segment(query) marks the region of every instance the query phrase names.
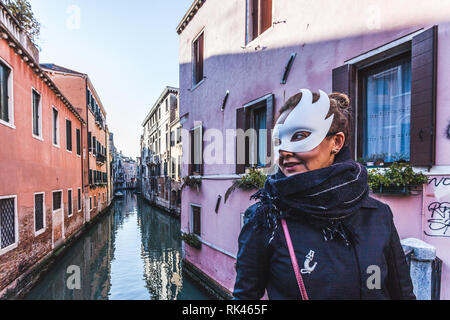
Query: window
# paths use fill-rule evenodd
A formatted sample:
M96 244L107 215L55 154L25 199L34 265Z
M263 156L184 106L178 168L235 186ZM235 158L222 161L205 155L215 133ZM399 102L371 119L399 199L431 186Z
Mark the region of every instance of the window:
M92 136L91 132L88 132L88 148L90 154L92 151Z
M11 69L2 62L0 62L0 122L6 123L13 126L13 119L12 100L9 98L12 97L12 82Z
M204 33L202 32L196 39L193 44L193 84L194 86L204 79L204 74Z
M191 205L191 215L192 213L191 220L191 233L193 233L200 237L201 237L201 207L195 205Z
M0 253L4 253L6 251L4 249L10 248L18 242L17 217L17 196L11 196L9 197L0 197Z
M332 91L345 93L349 96L351 102L357 101L358 105L350 105L355 112L353 116L357 125L351 129L354 138L349 143L355 158L369 157L365 161L372 162L370 158L381 158L376 160L383 160L388 163L399 158L407 159L414 166L424 166L430 167L435 164L436 156L436 118L438 49L437 45L438 27L434 26L426 30L420 30L395 41L396 45L391 42L363 54L348 61L343 65L334 69L332 76ZM382 134L377 132L378 128L371 128L378 125L390 134ZM378 90L372 93L368 90Z
M98 206L97 205L97 196L94 196L94 207Z
M61 209L62 207L62 192L60 191L56 192L53 192L53 211L56 211Z
M40 138L42 138L42 112L41 101L41 97L39 93L33 89L32 92L32 113L33 121L32 126L33 132L33 136Z
M264 167L266 164L267 137L266 130L266 109L265 104L264 106L252 111L252 115L253 127L256 132L256 155L254 155L254 160L258 167Z
M69 217L73 215L73 198L72 191L70 188L68 191L68 215Z
M79 188L78 191L77 197L78 195L77 201L78 207L78 211L81 211L82 209L82 201L81 188Z
M59 117L58 110L54 108L53 109L53 143L55 146L59 146Z
M362 72L362 86L363 108L362 112L363 122L363 130L362 134L363 144L363 158L367 161L374 161L381 160L386 163L390 163L399 160L410 160L411 111L411 58L409 52L405 57L395 59L367 69Z
M90 210L94 209L93 208L92 203L92 197L89 198L90 202Z
M81 156L81 133L80 129L76 129L76 147L77 155Z
M66 147L67 151L72 151L72 123L71 121L66 119Z
M274 103L273 95L269 94L248 104L237 110L236 119L237 136L236 143L236 173L240 174L245 173L245 169L249 167L265 167L271 164L268 160L271 154L271 130L267 128L272 128Z
M272 0L247 0L247 30L246 41L247 43L258 37L261 34L272 26Z
M201 124L190 131L191 142L190 149L189 175L203 175L203 128Z
M45 194L43 193L38 193L34 195L34 207L35 233L38 233L39 231L43 231L45 227Z
M93 173L92 169L89 169L89 184L92 185L93 181Z
M97 143L96 142L96 137L94 136L93 135L92 148L94 155L96 154Z

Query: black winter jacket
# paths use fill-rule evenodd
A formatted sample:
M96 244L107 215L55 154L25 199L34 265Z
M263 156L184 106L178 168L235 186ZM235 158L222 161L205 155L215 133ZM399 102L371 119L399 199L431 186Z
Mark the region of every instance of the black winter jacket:
M415 299L408 265L393 220L393 216L389 206L367 196L358 212L347 219L359 239L356 244L348 246L340 239L326 241L320 228L315 227L300 215L286 219L300 269L304 268L302 276L310 300L344 300ZM266 289L269 299L276 300L297 300L301 298L283 231L281 225L276 229L273 240L269 241L271 235L268 231L258 227L256 209L259 204L255 204L248 209L245 214L246 223L239 237L239 248L236 267L237 276L233 295L235 299L250 300L259 300L264 296ZM311 257L313 252L313 260L307 260L307 256Z

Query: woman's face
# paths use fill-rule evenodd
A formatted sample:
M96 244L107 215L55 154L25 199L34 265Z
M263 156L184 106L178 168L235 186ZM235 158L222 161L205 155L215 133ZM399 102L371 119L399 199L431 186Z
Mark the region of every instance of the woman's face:
M280 150L278 164L281 170L286 176L290 176L331 166L334 162L335 156L343 147L345 140L345 136L341 131L335 135L324 139L319 146L310 151L302 153L296 153ZM299 141L307 138L310 134L308 131L297 131L292 138L292 142Z

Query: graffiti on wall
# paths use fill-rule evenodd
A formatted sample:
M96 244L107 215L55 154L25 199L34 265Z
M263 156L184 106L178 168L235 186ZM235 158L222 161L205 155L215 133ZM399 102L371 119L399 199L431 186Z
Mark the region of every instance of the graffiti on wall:
M424 214L426 215L425 235L432 237L450 237L450 177L431 177L425 191L424 206L425 210Z

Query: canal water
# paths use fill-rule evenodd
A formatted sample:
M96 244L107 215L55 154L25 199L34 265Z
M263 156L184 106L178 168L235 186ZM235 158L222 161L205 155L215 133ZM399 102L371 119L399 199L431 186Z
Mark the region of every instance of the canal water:
M175 300L206 300L211 298L188 278L183 276L180 231L180 221L149 205L131 192L127 192L122 200L116 200L112 206L112 210L78 240L31 291L26 298L32 300Z

